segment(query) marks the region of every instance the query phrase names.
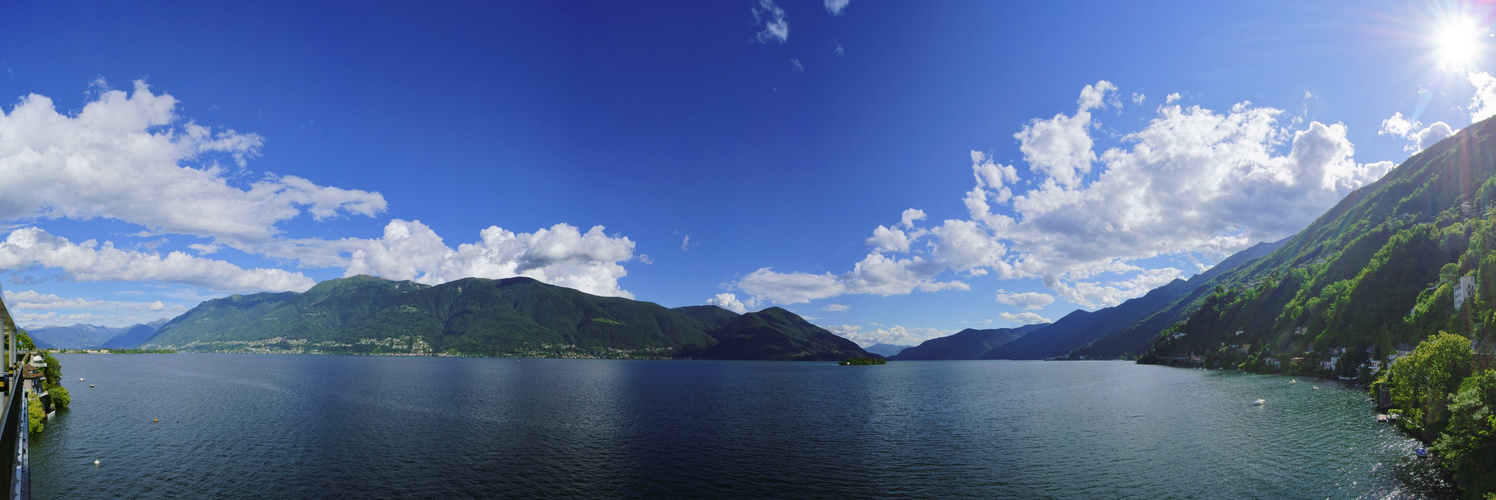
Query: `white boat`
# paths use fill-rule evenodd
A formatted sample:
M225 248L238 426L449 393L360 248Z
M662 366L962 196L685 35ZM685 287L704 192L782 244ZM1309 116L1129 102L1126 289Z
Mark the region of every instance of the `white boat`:
M1253 402L1254 407L1255 406L1261 406L1265 404L1265 399L1258 399Z
M1296 383L1296 379L1291 379L1290 381L1290 385L1295 385Z

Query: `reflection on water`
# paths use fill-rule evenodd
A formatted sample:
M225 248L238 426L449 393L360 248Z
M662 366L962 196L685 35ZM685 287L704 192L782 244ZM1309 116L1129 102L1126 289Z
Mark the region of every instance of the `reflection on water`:
M74 409L53 420L33 445L33 489L39 498L146 497L649 497L673 496L914 497L1414 497L1438 492L1439 482L1411 456L1412 441L1376 421L1364 392L1323 381L1317 391L1282 378L1102 362L901 362L863 368L820 363L548 360L181 354L177 355L59 355L68 377L85 377L98 388L73 389Z

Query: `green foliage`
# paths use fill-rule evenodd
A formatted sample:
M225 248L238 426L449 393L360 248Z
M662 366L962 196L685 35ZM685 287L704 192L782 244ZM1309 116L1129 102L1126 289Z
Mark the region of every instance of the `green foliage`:
M48 393L54 408L61 409L65 409L69 407L71 399L69 391L64 387L60 385L55 385L47 389Z
M38 434L42 432L44 428L45 411L38 397L34 395L27 400L27 410L28 426L30 434Z
M1447 429L1431 447L1458 481L1471 493L1496 491L1496 370L1486 370L1464 379L1449 405L1451 416Z
M607 318L591 318L590 320L595 322L612 325L624 326L626 324Z
M1449 404L1451 396L1458 392L1461 383L1468 373L1471 359L1469 339L1460 336L1441 332L1418 345L1412 353L1396 360L1389 368L1385 381L1391 392L1392 404L1402 410L1403 417L1397 421L1403 428L1429 441L1441 433L1450 417Z
M17 327L18 335L18 344L20 349L25 350L33 350L36 348L28 333L23 329Z
M882 365L886 364L886 360L882 358L875 358L855 357L841 360L838 364L843 366L852 365Z
M60 362L48 352L42 350L43 361L47 366L43 368L42 372L46 379L46 386L54 386L60 384L62 380L62 374Z

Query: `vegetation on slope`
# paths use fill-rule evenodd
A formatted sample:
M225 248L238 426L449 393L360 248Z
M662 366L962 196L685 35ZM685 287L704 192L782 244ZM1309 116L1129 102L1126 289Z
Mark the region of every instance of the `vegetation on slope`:
M1490 323L1496 285L1496 222L1486 213L1496 199L1494 122L1482 122L1418 154L1374 184L1357 191L1274 253L1215 278L1188 318L1156 333L1147 359L1161 363L1191 356L1215 356L1217 366L1231 366L1255 357L1267 369L1288 370L1293 357L1336 358L1333 374L1352 377L1366 360L1383 360L1396 353L1395 346L1414 344L1440 330L1469 336L1477 323ZM1453 305L1454 290L1462 276L1472 276L1477 284L1476 294L1457 311ZM1343 348L1346 355L1329 356L1330 349Z
M689 357L719 359L835 359L867 354L855 345L777 307L742 316L711 305L670 310L656 304L615 297L601 297L524 278L497 280L470 278L433 286L361 276L323 282L304 293L239 295L207 301L165 325L141 348L192 351L549 357L668 358L684 354Z
M46 366L42 368L43 379L43 390L48 393L49 401L54 409L65 409L69 407L71 399L68 390L61 385L62 376L61 363L48 352L42 351L43 360ZM35 434L41 433L45 427L46 408L38 397L34 394L28 398L27 407L28 428L30 433ZM25 329L17 329L18 333L17 341L19 349L26 350L36 350L36 344Z
M712 334L718 342L708 347L683 349L677 356L687 358L743 360L813 360L833 361L851 357L879 357L868 353L851 341L811 324L793 313L778 307L772 307L755 313L748 313L737 317Z
M1437 460L1471 499L1496 492L1496 369L1490 352L1472 353L1470 340L1461 336L1442 332L1420 343L1414 351L1398 358L1372 387L1373 396L1378 396L1400 416L1396 421L1399 427L1428 444Z

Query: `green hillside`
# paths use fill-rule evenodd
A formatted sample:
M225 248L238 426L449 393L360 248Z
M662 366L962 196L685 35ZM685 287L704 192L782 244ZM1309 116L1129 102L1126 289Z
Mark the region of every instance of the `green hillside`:
M713 333L717 343L703 349L688 349L681 352L680 357L708 359L762 360L840 360L853 357L880 358L863 350L853 342L807 322L802 318L789 311L775 306L755 313L749 313L738 316Z
M652 303L613 297L601 297L524 278L497 280L470 278L434 286L362 276L324 281L304 293L237 295L205 302L167 324L140 347L189 351L500 356L636 358L670 358L687 349L693 357L732 359L833 359L866 353L851 343L778 308L740 316L712 305L671 310ZM852 346L819 337L821 333ZM717 346L722 339L732 339L726 346Z
M1490 323L1496 278L1496 222L1487 212L1496 200L1496 139L1492 139L1496 123L1488 121L1470 127L1407 160L1382 179L1353 193L1276 251L1225 273L1208 283L1185 320L1158 330L1150 352L1153 358L1177 358L1190 355L1219 356L1219 363L1263 363L1269 358L1328 356L1330 350L1341 346L1351 354L1340 357L1336 372L1348 376L1367 357L1382 357L1399 344L1412 345L1441 330L1470 336L1477 324ZM1454 290L1461 276L1472 276L1477 284L1475 296L1457 311L1454 306Z

